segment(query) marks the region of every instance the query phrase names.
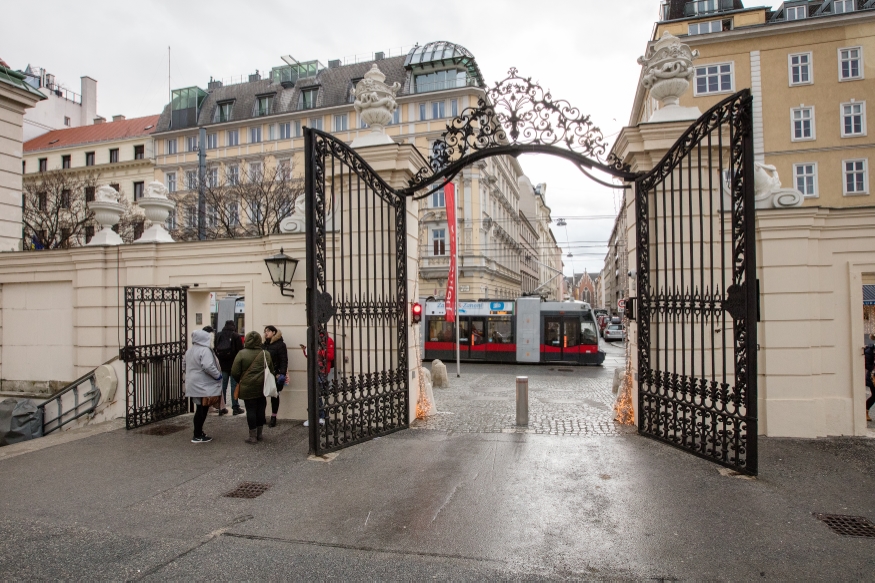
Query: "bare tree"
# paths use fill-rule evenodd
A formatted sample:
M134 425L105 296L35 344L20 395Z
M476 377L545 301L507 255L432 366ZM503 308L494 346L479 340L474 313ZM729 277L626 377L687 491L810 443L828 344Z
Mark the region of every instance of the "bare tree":
M263 162L251 162L246 175L241 175L237 166L227 165L223 174L217 166L211 166L206 169L204 188L206 208L205 215L206 239L218 239L252 237L261 237L280 232L280 223L294 211L296 200L303 195L303 180L293 178L287 165L279 163L265 171ZM176 240L194 240L198 239L197 215L198 197L197 184L189 184L189 190L169 195L177 202L177 219L175 229L170 229Z
M88 234L95 226L93 213L87 207L87 199L89 194L93 195L100 178L98 173L73 173L61 170L53 170L26 177L23 184L22 200L23 220L23 249L30 250L68 248L83 244Z

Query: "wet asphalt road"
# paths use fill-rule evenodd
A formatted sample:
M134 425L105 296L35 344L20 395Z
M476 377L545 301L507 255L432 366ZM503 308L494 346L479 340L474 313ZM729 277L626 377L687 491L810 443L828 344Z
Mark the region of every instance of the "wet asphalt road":
M162 437L118 430L0 461L0 580L68 579L401 580L433 578L457 580L530 579L627 580L866 580L875 579L875 539L838 537L812 516L813 511L875 517L875 441L862 439L796 440L760 439L761 475L755 482L721 475L715 465L635 434L576 436L407 430L348 449L329 463L306 460L306 429L290 420L267 432L265 444L245 445L245 421L239 417L208 418L206 429L216 438L211 444L189 444L189 417L169 421L185 429ZM270 484L268 492L253 500L221 497L243 480ZM527 374L550 376L543 368L531 367Z

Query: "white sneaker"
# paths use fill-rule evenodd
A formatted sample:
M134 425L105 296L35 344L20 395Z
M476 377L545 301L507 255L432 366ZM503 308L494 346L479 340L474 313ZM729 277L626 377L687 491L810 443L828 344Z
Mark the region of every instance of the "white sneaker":
M305 420L305 422L303 424L304 427L309 427L309 420Z

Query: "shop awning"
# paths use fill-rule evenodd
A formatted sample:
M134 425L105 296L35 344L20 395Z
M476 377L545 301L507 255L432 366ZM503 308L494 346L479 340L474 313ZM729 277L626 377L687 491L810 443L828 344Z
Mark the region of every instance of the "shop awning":
M863 305L871 305L875 306L875 285L863 285Z

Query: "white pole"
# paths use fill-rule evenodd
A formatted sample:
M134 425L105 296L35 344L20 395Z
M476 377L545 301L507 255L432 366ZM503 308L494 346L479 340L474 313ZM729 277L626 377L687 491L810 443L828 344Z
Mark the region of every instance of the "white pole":
M458 298L460 286L458 274L459 253L458 240L458 220L453 230L455 242L454 243L456 251L455 266L455 285L456 287L454 297L454 312L456 320L456 351L457 379L460 375L460 317L458 309ZM454 198L454 205L455 203L455 196Z

